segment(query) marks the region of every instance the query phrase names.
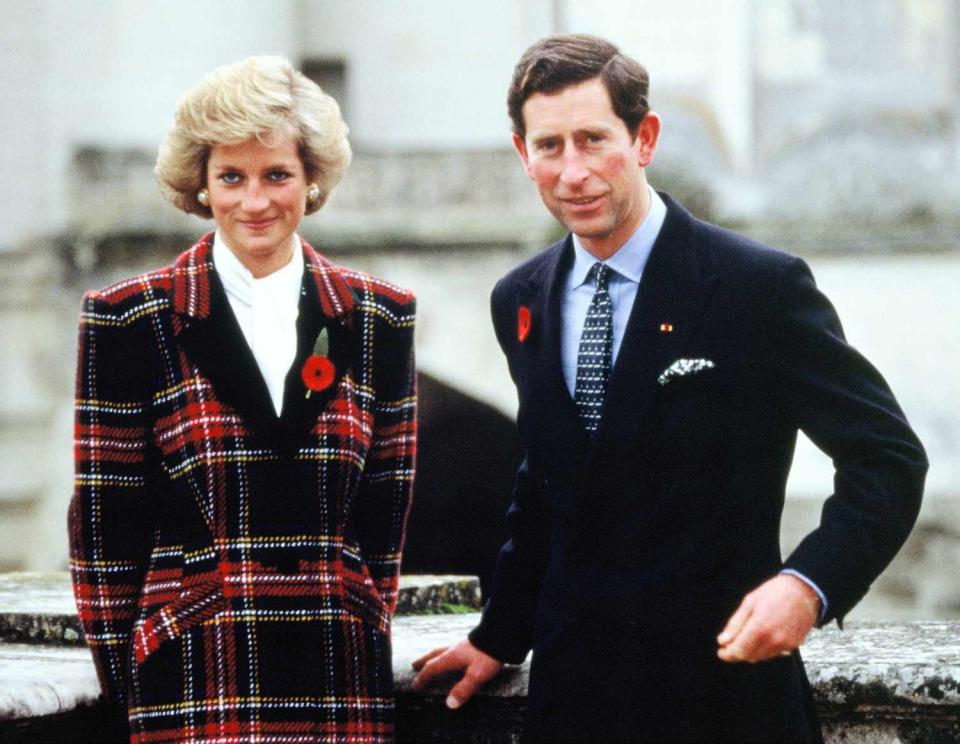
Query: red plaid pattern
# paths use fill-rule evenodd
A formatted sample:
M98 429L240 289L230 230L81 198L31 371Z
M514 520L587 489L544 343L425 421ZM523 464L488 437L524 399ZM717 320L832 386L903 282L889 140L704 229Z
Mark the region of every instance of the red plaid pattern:
M306 400L299 374L290 375L283 418L271 422L255 413L260 388L231 353L211 352L233 320L222 313L208 235L168 267L86 295L80 322L75 433L75 490L69 513L71 565L78 610L105 695L127 706L133 742L199 741L216 742L385 742L393 739L393 690L389 633L414 470L416 430L413 355L414 300L410 293L367 275L333 266L304 243L305 277L300 319L329 327L338 374L330 390ZM288 416L287 402L302 406Z

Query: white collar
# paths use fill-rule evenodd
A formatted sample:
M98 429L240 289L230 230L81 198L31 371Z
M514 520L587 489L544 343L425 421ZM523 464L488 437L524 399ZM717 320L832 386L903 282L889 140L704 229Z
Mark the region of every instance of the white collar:
M213 247L213 263L229 297L251 308L254 302L254 292L265 295L273 301L298 306L304 265L303 253L298 235L294 234L291 239L295 243L290 262L265 277L256 279L237 257L223 238L221 231L216 230Z

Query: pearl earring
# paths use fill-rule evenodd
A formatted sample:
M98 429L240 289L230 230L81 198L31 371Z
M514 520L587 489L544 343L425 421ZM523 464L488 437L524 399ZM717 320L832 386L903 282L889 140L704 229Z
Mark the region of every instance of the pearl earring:
M202 189L197 193L196 198L199 203L205 207L209 205L209 197L207 189Z
M320 195L320 191L318 186L316 183L312 183L308 188L307 194L307 198L308 202L314 202L318 199Z

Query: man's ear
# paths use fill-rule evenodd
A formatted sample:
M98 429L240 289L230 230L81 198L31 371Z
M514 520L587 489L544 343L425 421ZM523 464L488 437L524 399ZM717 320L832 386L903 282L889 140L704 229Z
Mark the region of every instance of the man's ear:
M530 179L533 180L533 176L530 169L528 154L524 139L516 133L513 133L512 138L514 146L523 163L525 171Z
M653 160L658 145L661 127L661 121L659 116L653 111L648 111L638 126L636 133L636 137L639 144L638 162L641 167L647 167Z

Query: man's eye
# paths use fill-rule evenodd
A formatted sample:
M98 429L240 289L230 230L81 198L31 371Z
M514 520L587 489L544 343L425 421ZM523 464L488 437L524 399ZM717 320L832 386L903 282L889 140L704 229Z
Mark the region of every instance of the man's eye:
M290 174L284 171L278 171L271 171L268 175L269 180L276 182L281 182L290 178Z
M556 143L552 141L545 141L547 142L542 142L537 145L537 149L540 151L544 151L548 152L556 149Z
M233 185L238 184L241 180L241 175L235 172L227 172L220 175L220 180L224 183L229 185Z

